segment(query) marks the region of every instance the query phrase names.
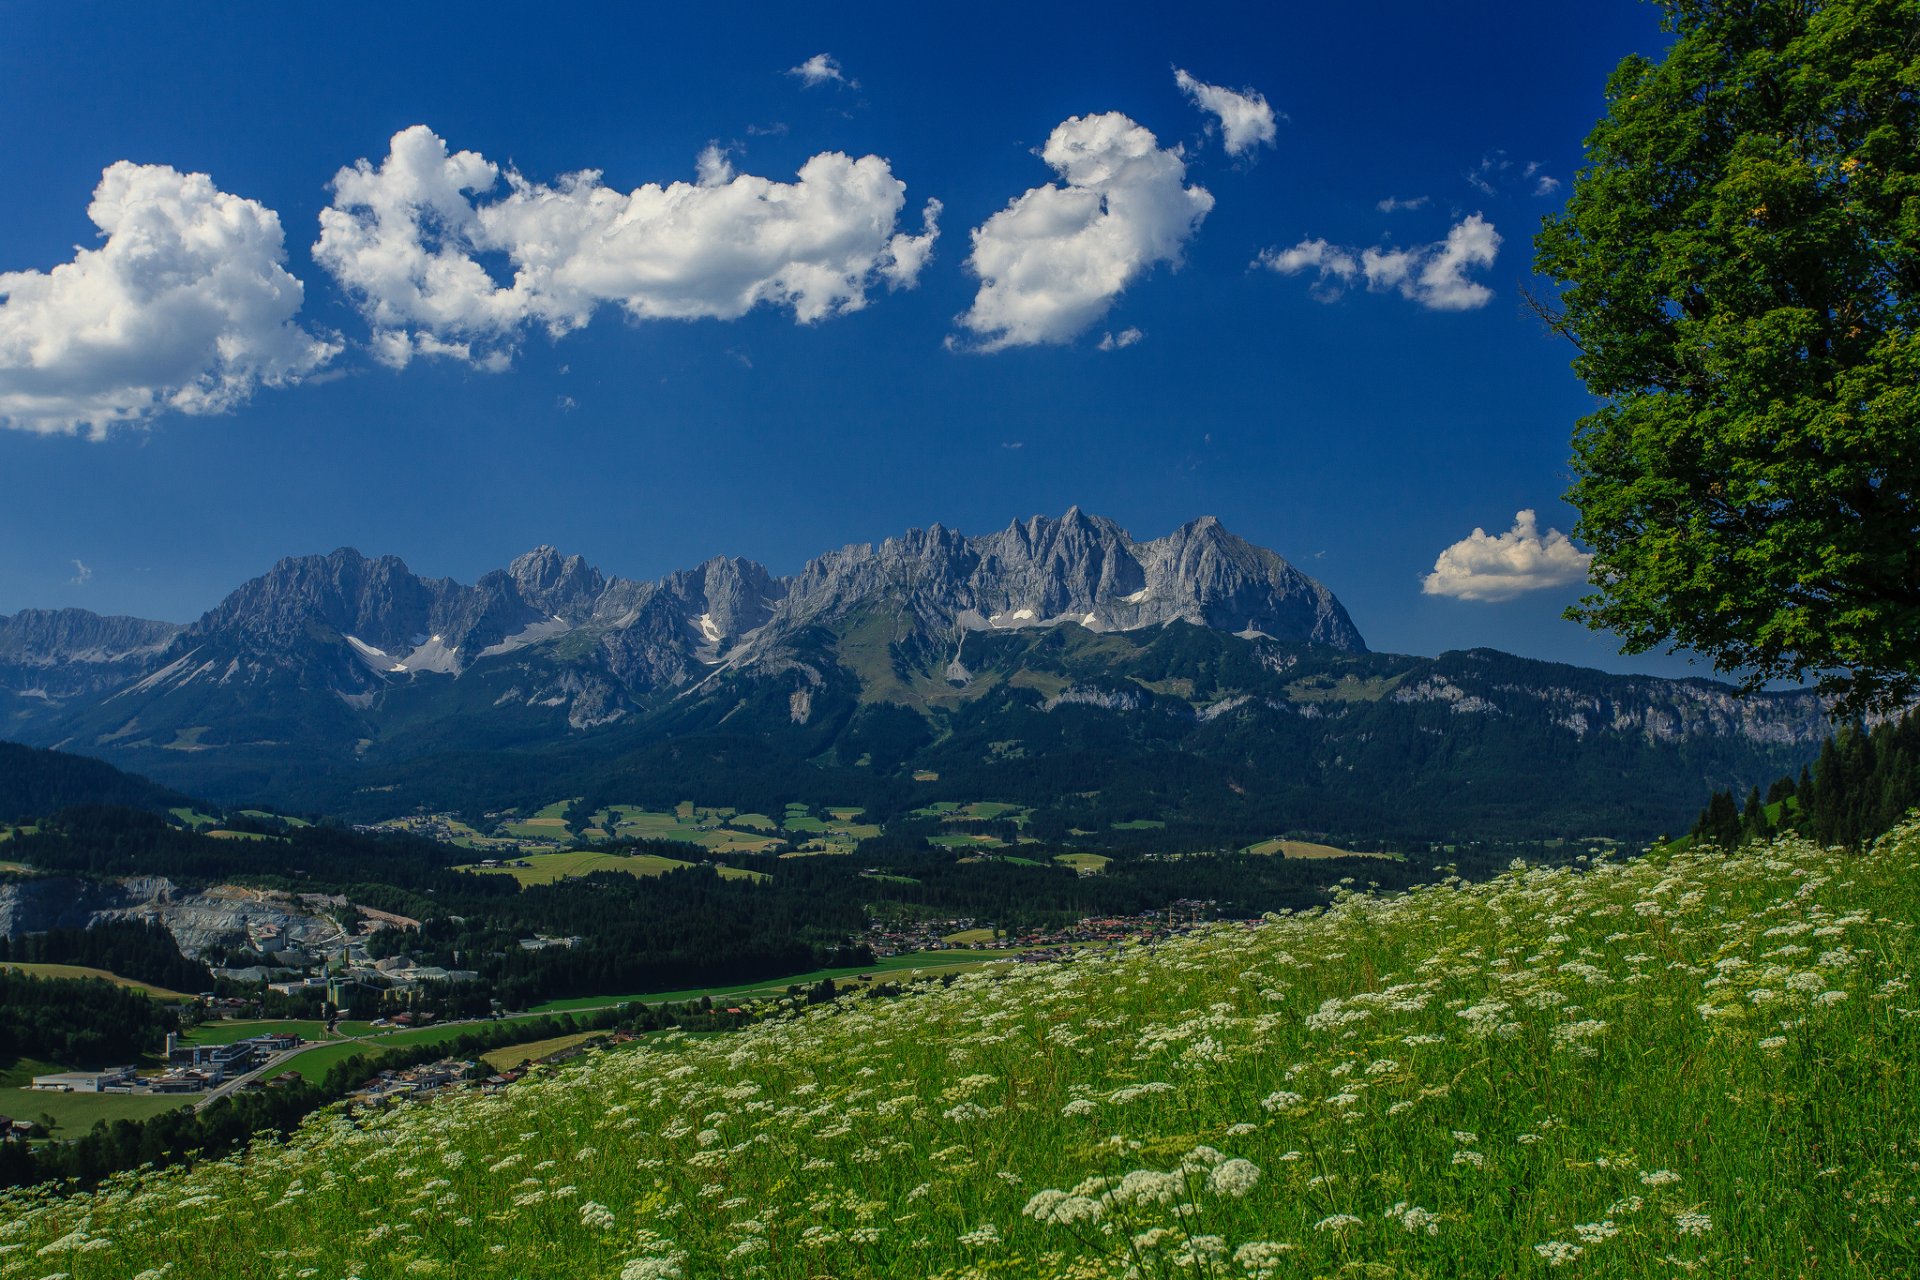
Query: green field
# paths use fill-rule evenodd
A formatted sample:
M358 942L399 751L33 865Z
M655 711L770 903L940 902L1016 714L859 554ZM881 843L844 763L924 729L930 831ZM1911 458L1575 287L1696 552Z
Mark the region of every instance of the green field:
M1085 852L1056 855L1053 859L1055 863L1066 866L1083 873L1094 874L1102 872L1111 861L1108 856Z
M778 830L771 818L758 814L739 816L733 808L707 808L683 801L673 812L656 811L630 805L613 805L594 814L593 825L616 839L647 839L677 841L695 844L714 852L762 852L780 844L771 834ZM744 823L755 830L736 830L720 824L731 822Z
M47 963L8 962L0 960L0 967L34 977L103 980L115 985L139 990L160 999L175 1001L192 1000L193 996L120 976L105 970L83 966Z
M216 826L219 820L216 816L210 815L188 807L174 807L167 811L177 821L186 827L195 829Z
M959 832L949 832L927 837L927 843L942 848L982 850L1006 847L1006 842L990 835Z
M492 1050L481 1055L481 1061L498 1073L605 1035L603 1031L587 1031Z
M345 1039L303 1052L288 1064L288 1069L298 1071L304 1079L319 1080L336 1064L354 1056L377 1058L388 1049L411 1046L448 1043L492 1024L449 1024L402 1031L385 1031L368 1028L374 1033L362 1039ZM347 1026L362 1027L367 1024L341 1024Z
M709 1038L668 1033L619 1053L593 1053L496 1096L464 1092L355 1119L317 1117L293 1137L183 1172L63 1197L19 1196L5 1203L9 1276L126 1277L170 1265L178 1276L234 1275L233 1259L271 1259L259 1275L530 1277L722 1278L1047 1277L1062 1280L1449 1280L1453 1277L1886 1280L1913 1275L1920 1252L1920 1018L1920 822L1860 854L1793 841L1526 870L1383 897L1349 894L1324 910L1209 927L1179 938L920 985L897 1000L854 999Z
M986 821L1009 818L1022 825L1031 812L1029 808L1009 803L984 801L968 802L941 801L914 810L911 816L940 819L945 822Z
M1118 830L1137 831L1142 830L1160 830L1166 828L1166 822L1148 818L1112 823L1112 830Z
M0 1111L19 1119L42 1121L43 1116L51 1118L50 1132L55 1139L70 1139L80 1136L102 1122L110 1124L122 1120L140 1121L168 1111L191 1105L196 1100L194 1095L147 1095L59 1093L20 1089L0 1089Z
M588 850L562 852L530 854L515 860L528 863L525 867L486 867L467 865L455 869L479 875L510 875L523 886L547 884L564 879L608 871L637 876L656 876L697 864L651 854L620 855ZM719 865L718 873L723 879L766 878L766 873Z
M1291 859L1367 858L1396 859L1397 855L1381 853L1352 851L1320 843L1282 838L1274 838L1247 847L1243 852L1254 855L1278 855Z
M997 929L989 928L975 928L961 931L944 936L942 940L950 944L961 945L993 941L998 935Z
M325 1021L316 1020L217 1020L202 1023L182 1033L181 1042L192 1045L228 1044L255 1036L268 1034L297 1035L305 1040L316 1041L328 1038Z

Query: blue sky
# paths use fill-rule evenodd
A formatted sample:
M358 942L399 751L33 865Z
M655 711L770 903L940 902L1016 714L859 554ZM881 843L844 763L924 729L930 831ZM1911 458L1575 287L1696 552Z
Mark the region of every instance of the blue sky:
M771 7L524 7L4 5L0 108L12 198L0 206L0 410L0 475L0 612L58 604L186 620L282 555L350 545L465 581L544 541L626 576L651 577L724 551L789 573L818 551L937 521L974 533L1077 503L1150 537L1206 512L1326 581L1376 649L1429 653L1477 644L1617 669L1685 671L1679 659L1622 660L1609 640L1557 619L1577 584L1520 591L1470 545L1455 563L1466 597L1421 591L1443 548L1537 509L1537 535L1566 527L1568 432L1589 404L1559 344L1522 307L1535 227L1566 193L1610 70L1626 52L1659 53L1663 40L1650 5L1600 0L1588 5L1185 6L1161 19L1026 3L892 13L825 5L774 18ZM879 157L885 168L824 175L894 219L855 247L852 283L797 287L791 263L743 314L729 283L769 266L736 260L744 221L768 212L747 187L686 195L695 221L618 262L576 249L542 290L509 290L516 264L554 251L551 224L489 222L459 251L486 287L462 294L389 293L387 233L330 184L358 159L378 171L396 134L415 125L528 184L526 213L586 210L562 175L599 169L609 200L653 183L705 182L791 184L811 156ZM104 172L121 161L133 201L159 190L253 238L208 260L254 264L243 281L188 278L179 306L95 353L76 337L104 303L86 290L35 300L54 269L106 244L87 214ZM249 352L208 397L152 371L193 364L206 288L255 308L221 332ZM995 217L1030 190L1073 183L1106 195L1111 219L1071 243L1031 235L1078 193L1035 197L1022 224ZM1271 107L1271 141L1233 132L1175 82L1174 67ZM1128 167L1106 188L1042 159L1049 137L1100 164L1130 145ZM1547 582L1562 577L1573 549L1532 540L1519 553ZM349 225L334 249L315 254L322 211L338 203ZM146 287L137 254L85 289ZM46 344L64 345L56 407L44 398ZM284 268L259 243L268 210L284 234ZM504 176L472 206L515 214ZM917 241L927 200L939 200L937 240ZM791 72L825 52L842 78ZM74 421L106 403L130 421ZM291 311L280 270L305 288ZM630 319L650 307L702 317ZM1461 262L1435 268L1452 233Z

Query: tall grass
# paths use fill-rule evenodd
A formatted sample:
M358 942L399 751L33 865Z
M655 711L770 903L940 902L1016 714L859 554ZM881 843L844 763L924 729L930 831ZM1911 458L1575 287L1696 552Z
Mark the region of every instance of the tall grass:
M1332 909L1002 976L977 974L893 1000L858 1000L729 1035L598 1055L492 1097L468 1093L372 1116L319 1118L290 1141L183 1172L127 1177L91 1196L24 1195L0 1203L0 1277L145 1277L777 1277L1802 1276L1876 1278L1909 1274L1920 1251L1920 1000L1912 989L1920 892L1920 826L1907 826L1862 856L1790 842L1734 855L1694 851L1440 885L1392 898L1345 895Z

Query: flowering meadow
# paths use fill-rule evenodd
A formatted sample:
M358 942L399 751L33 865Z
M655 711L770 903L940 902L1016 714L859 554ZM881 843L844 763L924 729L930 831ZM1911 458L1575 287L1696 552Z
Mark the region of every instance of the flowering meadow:
M0 1278L326 1278L1024 1277L1883 1277L1910 1274L1920 1253L1920 954L1920 825L1905 826L1862 855L1787 842L1731 854L1704 849L1511 872L1485 884L1446 882L1391 898L1344 893L1332 908L1054 964L925 983L898 999L850 999L718 1037L671 1036L585 1058L492 1095L467 1092L360 1117L318 1116L290 1140L185 1171L128 1175L91 1194L0 1200Z

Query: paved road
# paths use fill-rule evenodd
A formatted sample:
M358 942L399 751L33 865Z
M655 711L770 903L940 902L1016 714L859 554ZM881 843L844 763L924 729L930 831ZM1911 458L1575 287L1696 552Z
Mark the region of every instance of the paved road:
M219 1098L231 1094L249 1082L270 1074L277 1074L299 1056L315 1049L356 1040L353 1036L334 1039L308 1042L271 1057L262 1064L243 1074L224 1081L214 1088L205 1092L193 1106L194 1111L200 1111Z

